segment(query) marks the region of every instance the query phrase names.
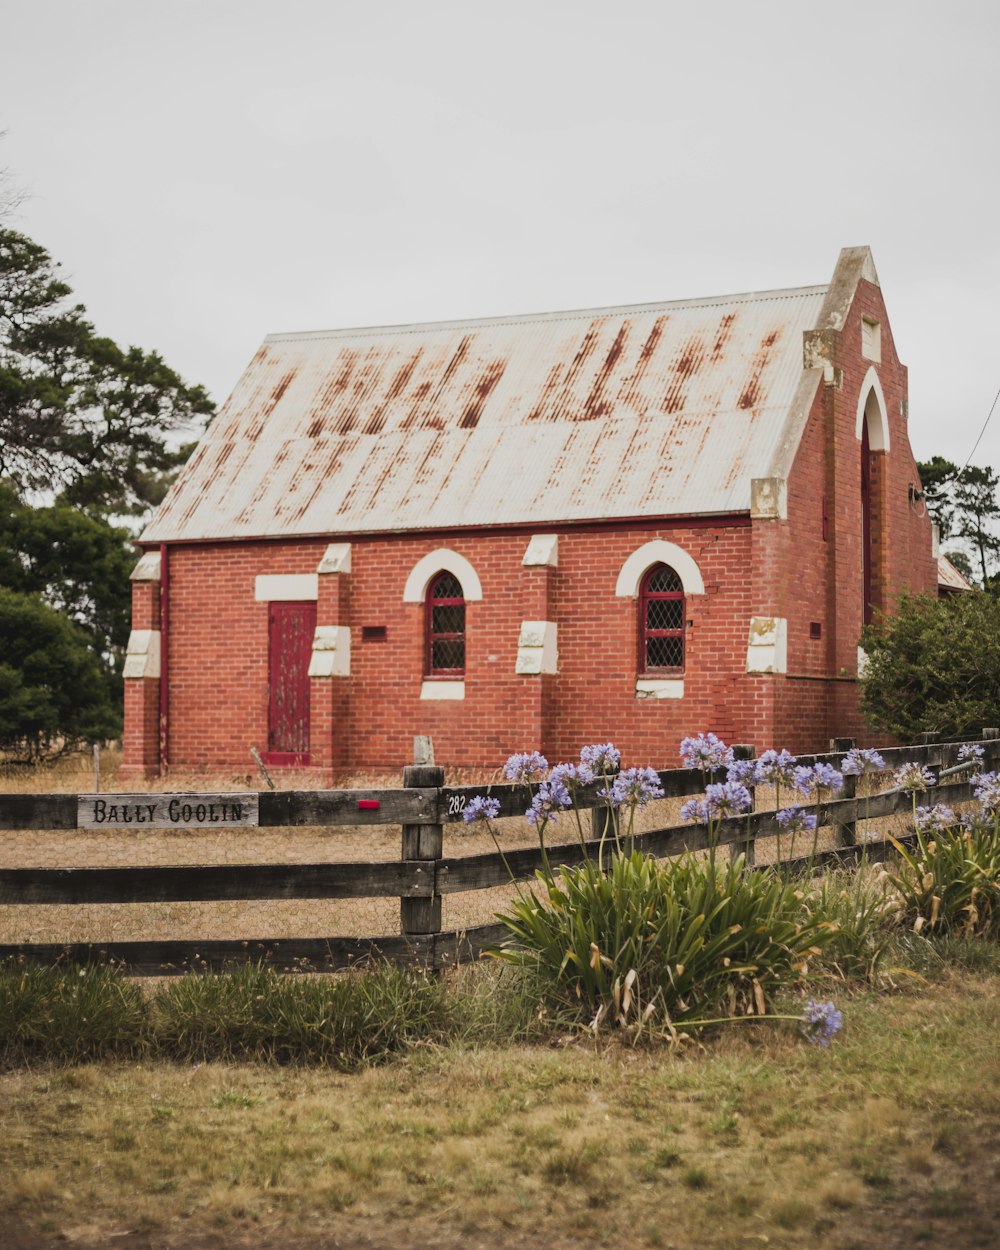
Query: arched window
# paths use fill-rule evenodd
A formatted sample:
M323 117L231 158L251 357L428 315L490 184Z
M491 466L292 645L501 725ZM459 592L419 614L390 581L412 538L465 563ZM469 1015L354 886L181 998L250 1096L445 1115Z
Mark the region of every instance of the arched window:
M432 677L463 677L465 669L465 601L462 585L452 573L443 571L435 575L428 585L426 604L426 674Z
M673 568L661 563L651 567L642 579L639 598L639 670L646 673L681 672L684 666L684 635L685 601L682 581Z

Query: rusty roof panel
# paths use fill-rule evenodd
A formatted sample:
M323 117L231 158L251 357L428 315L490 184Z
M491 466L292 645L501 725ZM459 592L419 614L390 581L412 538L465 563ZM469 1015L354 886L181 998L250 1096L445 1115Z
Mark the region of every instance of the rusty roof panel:
M802 372L802 332L816 325L826 286L682 302L452 323L268 336L141 538L146 542L374 532L748 510L750 477L766 476Z

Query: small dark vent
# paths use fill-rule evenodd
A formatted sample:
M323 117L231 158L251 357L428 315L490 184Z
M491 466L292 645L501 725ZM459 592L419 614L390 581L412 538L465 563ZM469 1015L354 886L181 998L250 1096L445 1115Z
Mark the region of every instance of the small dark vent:
M820 622L810 622L809 635L811 639L819 639L822 635L822 628Z
M383 625L370 625L368 626L362 626L362 642L385 642L387 638L387 626Z

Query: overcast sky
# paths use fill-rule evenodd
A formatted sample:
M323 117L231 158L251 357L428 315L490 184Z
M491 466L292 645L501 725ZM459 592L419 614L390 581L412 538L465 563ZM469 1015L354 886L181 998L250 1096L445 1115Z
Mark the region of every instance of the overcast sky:
M657 301L828 282L841 246L868 243L873 250L899 355L910 368L910 440L919 459L938 453L963 463L1000 387L1000 173L1000 5L994 0L846 0L822 7L799 0L718 0L711 4L608 0L461 0L0 0L0 162L30 194L14 224L53 252L102 334L159 351L188 380L204 383L220 404L266 333ZM1000 464L1000 404L973 461Z

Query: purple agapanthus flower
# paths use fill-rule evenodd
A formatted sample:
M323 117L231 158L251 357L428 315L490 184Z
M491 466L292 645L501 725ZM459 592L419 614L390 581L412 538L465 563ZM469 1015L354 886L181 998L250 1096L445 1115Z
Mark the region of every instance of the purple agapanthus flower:
M542 778L548 770L548 760L537 751L533 751L529 753L519 753L511 755L506 762L503 769L504 776L512 782L529 784Z
M937 834L946 832L957 823L953 809L943 804L937 804L933 806L917 807L915 815L915 826L922 834Z
M467 823L496 819L499 815L501 804L496 798L477 795L468 802L463 810L463 820Z
M803 794L809 796L815 795L819 789L826 789L835 792L841 789L843 782L843 777L841 773L830 765L824 762L818 762L811 767L805 766L794 768L794 787Z
M552 769L548 779L549 783L567 787L571 784L583 782L590 779L582 776L581 770L577 765L570 763L563 763L557 765Z
M551 779L540 784L531 804L525 813L526 821L534 825L556 821L558 813L572 805L572 798L568 789L562 781Z
M921 766L915 763L908 763L903 765L895 771L894 778L895 787L906 793L916 793L924 791L936 784L936 779L927 767Z
M983 760L985 755L984 748L980 745L976 743L965 743L959 749L957 755L957 763L975 762L977 763Z
M588 745L581 749L579 771L581 781L588 782L601 775L615 773L620 765L620 753L614 745L610 743Z
M732 749L710 731L708 734L699 733L696 737L685 737L680 744L680 755L685 766L712 773L732 766L734 759Z
M664 792L657 773L650 767L643 768L633 767L622 772L616 777L611 787L602 789L599 793L600 797L608 799L613 808L644 806L648 801L664 797Z
M1000 810L1000 778L996 772L991 772L977 775L974 779L975 784L974 793L980 804L982 814L986 816L995 816Z
M752 798L748 789L739 782L727 782L707 785L705 793L705 804L708 815L714 818L725 818L740 815L749 810L752 804Z
M680 810L680 819L706 825L709 818L706 799L692 798L684 803Z
M780 752L770 748L757 759L755 769L755 778L758 784L795 786L794 770L797 762L796 757L783 748Z
M884 759L877 750L870 748L851 748L841 763L840 770L844 775L854 775L858 776L877 771L883 771L887 768Z
M789 807L778 811L775 818L779 826L786 832L815 831L817 824L816 815L807 811L797 804L793 804Z
M745 785L754 785L756 764L754 760L746 760L734 760L727 770L727 781Z
M803 1020L809 1040L823 1047L827 1047L832 1039L843 1027L842 1013L837 1010L833 1002L820 1002L810 999L806 1005L803 1015Z

